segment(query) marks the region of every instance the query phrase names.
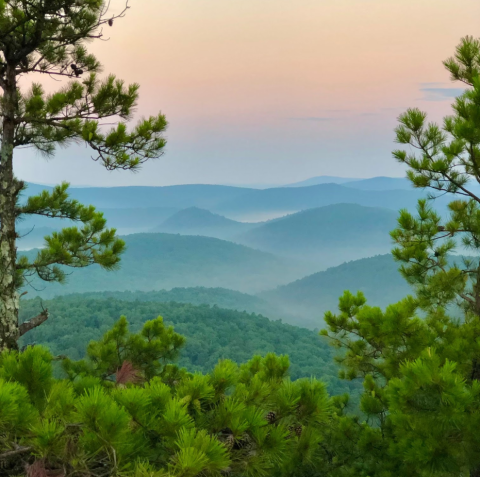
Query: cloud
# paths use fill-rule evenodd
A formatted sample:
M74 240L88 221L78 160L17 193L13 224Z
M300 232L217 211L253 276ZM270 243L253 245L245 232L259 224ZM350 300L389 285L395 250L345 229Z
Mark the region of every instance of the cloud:
M337 120L339 118L331 117L322 117L310 116L308 117L293 117L289 118L290 120L303 121L313 121L324 122Z
M443 87L441 83L422 83L420 89L421 92L424 93L424 97L421 99L428 101L443 101L450 100L459 96L463 94L465 90L464 88Z

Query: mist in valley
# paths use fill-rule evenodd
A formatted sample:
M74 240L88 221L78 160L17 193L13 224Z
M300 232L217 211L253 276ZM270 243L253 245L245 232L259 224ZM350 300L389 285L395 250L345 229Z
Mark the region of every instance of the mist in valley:
M221 186L177 186L162 188L124 187L119 207L111 207L119 195L115 188L73 189L73 194L79 197L90 197L92 204L102 210L110 226L115 228L125 241L127 248L119 268L111 273L96 265L67 272L65 284L47 283L31 279L24 285L25 297L48 299L69 294L105 292L146 297L159 301L178 300L180 289L184 300L258 313L272 319L312 329L323 327L323 313L336 308L339 296L347 289L365 291L373 305L384 306L408 293L408 288L396 271L397 267L389 254L393 244L389 233L396 225L400 201L410 203L412 211L420 193L410 188L399 189L399 180L382 178L349 182L345 184L322 183L318 177L314 180L319 183L272 189L251 189ZM63 227L76 224L60 219L39 218L19 222L19 251L32 258L44 244L44 236ZM272 211L272 195L287 206L283 211ZM238 209L248 210L239 221ZM253 203L251 193L259 199ZM336 193L330 196L333 185ZM226 299L233 294L236 300ZM372 203L383 204L376 207Z

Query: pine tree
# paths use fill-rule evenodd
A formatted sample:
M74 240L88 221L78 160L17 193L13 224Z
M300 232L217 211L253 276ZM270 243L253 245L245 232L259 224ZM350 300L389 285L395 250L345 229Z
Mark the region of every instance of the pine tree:
M0 0L0 87L3 92L0 111L1 127L0 171L0 349L16 349L18 337L49 318L46 310L18 327L19 288L29 276L36 275L46 281L63 281L65 274L61 266L82 267L95 263L107 269L115 268L124 248L124 242L115 236L115 230L107 228L102 213L68 198L66 183L21 202L20 195L26 188L25 183L15 177L13 169L14 150L19 147L31 147L45 155L52 155L58 145L83 142L93 150L93 159L109 170L134 170L147 160L161 156L165 143L162 135L167 123L162 114L142 120L130 131L125 123L131 116L138 98L138 84L126 85L114 76L100 77L101 64L86 48L86 42L102 38L104 29L113 26L116 19L124 16L127 9L117 15L110 15L104 0ZM81 226L66 228L45 238L45 247L32 262L23 257L17 260L16 241L16 220L29 215L66 218L77 222ZM18 78L27 76L63 79L67 82L57 93L46 94L41 84L34 82L28 91L20 91ZM104 121L120 120L115 128L107 130Z
M76 362L65 359L62 363L67 379L55 379L52 367L54 357L42 346L28 347L25 351L7 350L0 354L0 475L29 475L130 475L135 477L162 476L233 475L311 476L320 477L328 475L320 445L332 421L332 405L324 384L312 379L303 379L293 382L287 378L289 363L287 357L270 354L264 357L257 356L240 366L230 360L221 360L209 374L190 373L173 363L184 342L183 338L165 325L160 317L145 324L138 333L131 333L124 317L100 340L89 345L86 359ZM275 422L269 422L264 418L269 413L275 414Z
M369 420L357 426L354 419L340 418L343 429L336 437L338 444L342 436L353 435L358 443L350 455L339 446L329 451L350 462L357 474L373 476L480 475L479 398L480 392L480 197L477 186L480 181L480 41L467 36L461 41L453 57L444 62L453 80L461 81L467 90L453 103L453 114L445 119L442 126L427 122L426 113L412 108L398 118L400 123L396 130L397 142L410 148L394 151L394 157L408 168L407 176L415 187L427 189L430 197L419 201L416 215L402 209L398 221L399 227L390 234L396 244L392 256L401 263L400 271L413 288L414 295L388 307L385 311L367 306L364 295L346 292L340 300L340 314L326 313L329 331L324 331L344 352L339 359L345 368L344 376L349 379L363 378L364 390L360 408ZM432 206L438 196L451 196L447 211L436 212ZM360 463L352 461L360 456Z

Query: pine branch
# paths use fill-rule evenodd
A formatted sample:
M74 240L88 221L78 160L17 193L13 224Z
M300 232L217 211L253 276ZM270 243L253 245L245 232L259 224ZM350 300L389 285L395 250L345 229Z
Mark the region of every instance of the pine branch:
M0 462L5 462L5 461L18 456L32 451L34 449L31 447L18 446L17 449L5 452L5 453L0 454Z
M29 331L39 326L45 322L49 317L49 313L47 309L44 309L40 314L26 322L22 323L19 327L19 336L22 336ZM1 460L1 456L0 454L0 458Z

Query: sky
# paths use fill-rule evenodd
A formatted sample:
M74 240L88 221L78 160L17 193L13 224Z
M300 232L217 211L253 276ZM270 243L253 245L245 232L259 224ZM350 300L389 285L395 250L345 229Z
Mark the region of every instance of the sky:
M246 185L277 185L290 183L321 175L348 177L404 176L404 169L392 159L396 118L409 107L419 107L437 121L450 112L451 101L462 91L461 85L452 83L441 62L452 55L461 37L469 34L480 38L480 1L473 0L130 0L128 14L105 32L110 39L88 45L103 64L105 73L114 73L127 82L137 82L141 86L136 118L164 112L169 122L165 156L148 164L138 173L120 171L108 172L91 160L85 145L58 150L55 157L47 160L30 149L15 151L15 168L18 177L31 182L53 184L65 180L76 186L170 185L188 183L207 183ZM111 0L112 13L120 11L125 1ZM61 85L52 81L51 89Z

